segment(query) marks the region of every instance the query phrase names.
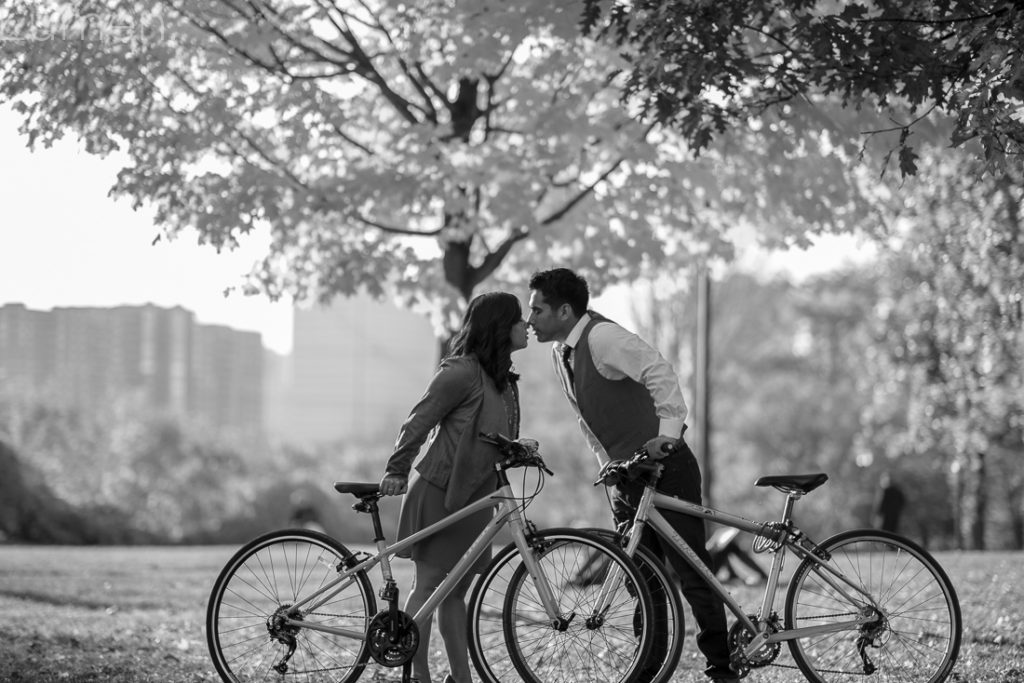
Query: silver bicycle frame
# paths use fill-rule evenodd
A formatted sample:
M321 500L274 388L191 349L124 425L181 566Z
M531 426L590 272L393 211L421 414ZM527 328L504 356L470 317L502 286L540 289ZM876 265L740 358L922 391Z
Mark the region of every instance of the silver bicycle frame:
M862 608L862 615L855 619L825 625L768 632L767 619L774 603L779 579L785 560L785 553L776 553L772 563L767 584L757 619L762 626L758 627L691 547L672 527L659 510L669 510L743 530L756 535L763 533L765 525L741 516L699 505L657 492L652 486L646 486L638 504L626 549L628 555L633 556L640 542L644 524L649 523L658 535L674 547L691 567L703 578L737 618L752 633L757 634L745 649L745 654L751 655L767 644L847 630L871 621L875 617ZM821 578L855 605L874 605L874 601L867 592L787 535L781 543L801 559L809 558L816 563ZM788 495L784 518L789 519L797 496ZM867 600L857 600L851 593L862 594ZM620 579L616 574L608 583L613 585Z
M561 616L551 587L526 539L525 524L522 512L509 484L505 484L494 492L471 503L462 509L392 545L387 545L383 539L376 542L377 553L365 560L348 568L339 568L339 576L308 596L292 605L283 623L355 639L365 638L365 632L320 625L293 618L300 610L315 611L354 583L358 572L371 569L379 563L385 580L392 580L390 558L429 536L477 512L497 506L497 511L463 556L412 618L421 628L424 621L453 590L469 569L491 543L502 527L509 525L515 543L530 575L534 579L547 615L553 623Z

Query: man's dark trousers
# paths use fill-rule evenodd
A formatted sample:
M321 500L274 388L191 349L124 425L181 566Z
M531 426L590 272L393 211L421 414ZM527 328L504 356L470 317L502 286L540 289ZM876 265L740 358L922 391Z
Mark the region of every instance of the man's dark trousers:
M726 620L723 601L707 586L705 581L673 547L661 541L651 527L646 526L641 542L658 557L669 562L681 579L683 595L691 607L698 626L697 644L709 663L708 675L730 675ZM701 505L701 475L695 456L685 442L680 440L676 451L662 460L664 469L656 487L658 492ZM706 546L706 535L703 519L668 510L658 509L672 527L695 552L704 564L710 568L711 562ZM616 488L613 497L613 513L617 523L628 522L633 519L644 485L641 481L620 483ZM665 647L664 638L656 638L650 660L657 668L663 658ZM641 675L639 681L648 681L648 677Z

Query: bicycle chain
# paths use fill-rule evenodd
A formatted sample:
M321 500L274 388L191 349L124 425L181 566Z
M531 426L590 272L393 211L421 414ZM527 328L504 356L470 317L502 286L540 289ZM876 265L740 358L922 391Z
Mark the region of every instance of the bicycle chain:
M859 616L859 613L855 612L853 613L837 613L824 615L820 615L813 617L801 617L802 620L828 619L829 618ZM832 673L842 675L848 675L865 676L872 675L860 671L819 669L814 670L823 673ZM768 665L781 668L800 669L795 665L790 665L774 662Z
M838 613L822 615L818 615L811 617L801 617L800 619L801 621L806 620L808 621L818 619L826 619L838 617L855 617L860 615L860 612L855 612L851 613Z
M821 673L832 673L842 675L868 676L873 674L867 674L863 672L852 670L854 671L848 670L844 671L838 670L821 669L815 668L814 670ZM793 669L799 669L799 667L795 665L790 665L778 663L773 663L768 666Z

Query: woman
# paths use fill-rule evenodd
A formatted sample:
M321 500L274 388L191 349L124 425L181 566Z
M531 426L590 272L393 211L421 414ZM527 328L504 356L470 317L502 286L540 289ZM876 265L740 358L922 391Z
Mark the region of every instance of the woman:
M451 355L445 359L422 397L403 424L379 487L384 495L406 495L401 508L398 537L405 538L493 491L497 484L494 464L500 457L496 447L479 440L479 433L498 432L514 439L518 437L519 406L516 374L512 370L511 352L527 347L527 330L519 300L512 294L498 292L481 295L470 301L461 329L453 339ZM473 515L413 545L410 555L415 564L415 581L404 610L414 615L466 551L493 515L489 509ZM488 550L437 609L438 627L445 646L451 672L443 683L471 683L468 655L465 596L474 575L483 569L491 558ZM421 625L421 641L413 662L413 676L421 683L431 683L428 662L431 618ZM436 430L410 482L409 474L414 458L436 426Z

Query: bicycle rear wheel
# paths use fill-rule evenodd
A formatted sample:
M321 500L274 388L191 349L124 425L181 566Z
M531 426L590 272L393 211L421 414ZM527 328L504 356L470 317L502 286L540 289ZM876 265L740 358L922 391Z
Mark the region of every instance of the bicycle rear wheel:
M216 669L224 681L254 681L281 678L281 672L273 667L280 664L290 648L295 650L286 663L288 679L308 683L332 682L351 683L363 672L368 656L364 635L370 620L376 611L373 592L365 572L359 572L335 589L337 593L313 611L302 610L294 620L303 622L300 626L283 624L286 609L337 577L339 564L353 555L346 547L324 534L302 530L288 530L269 533L250 542L234 555L217 578L209 599L206 622L208 646ZM307 626L322 626L349 631L350 636L327 633Z
M806 678L813 683L843 683L862 680L873 666L872 681L914 681L920 683L940 683L949 677L958 655L962 630L961 613L957 595L945 572L926 551L907 539L891 533L873 530L857 530L837 534L820 545L832 558L827 564L870 596L870 601L821 569L818 563L808 558L796 569L787 594L785 608L786 628L824 626L868 613L874 619L855 628L788 641L793 657ZM845 596L835 586L842 586ZM847 596L856 597L854 604Z
M621 549L591 534L574 529L552 529L539 532L529 538L536 559L554 594L562 621L557 625L552 623L543 607L537 585L525 562L520 560L509 579L502 610L502 629L506 651L520 678L528 683L551 683L559 681L600 681L608 683L632 681L645 662L651 647L653 610L651 597L644 578L637 567ZM599 611L600 596L604 590L611 590L603 609ZM613 574L621 578L615 586L607 585L605 579Z

